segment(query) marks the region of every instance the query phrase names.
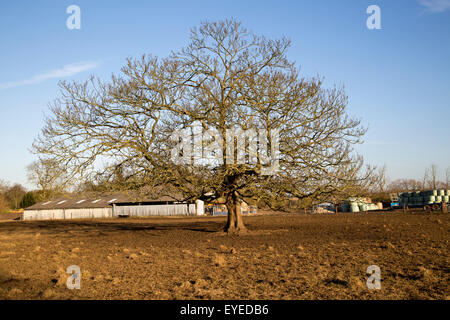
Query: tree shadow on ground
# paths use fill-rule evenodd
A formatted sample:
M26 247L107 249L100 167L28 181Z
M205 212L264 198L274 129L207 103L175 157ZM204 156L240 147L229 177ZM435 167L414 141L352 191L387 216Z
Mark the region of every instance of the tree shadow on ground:
M152 221L138 222L131 220L122 220L114 219L109 222L105 221L85 220L61 220L8 222L0 223L0 233L19 232L34 234L40 233L53 234L62 234L82 232L109 232L132 231L189 231L211 233L223 231L224 221L185 221L181 222L171 221Z

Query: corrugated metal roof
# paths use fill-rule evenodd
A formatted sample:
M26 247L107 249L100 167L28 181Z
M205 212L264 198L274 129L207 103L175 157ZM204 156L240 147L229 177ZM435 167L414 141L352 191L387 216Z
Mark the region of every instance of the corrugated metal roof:
M63 209L74 209L97 208L107 208L114 204L121 204L162 202L171 202L183 200L176 196L162 195L155 199L148 197L141 199L132 194L116 193L117 194L106 195L90 194L83 196L84 195L65 196L56 198L49 201L41 202L27 208L25 210L40 210Z

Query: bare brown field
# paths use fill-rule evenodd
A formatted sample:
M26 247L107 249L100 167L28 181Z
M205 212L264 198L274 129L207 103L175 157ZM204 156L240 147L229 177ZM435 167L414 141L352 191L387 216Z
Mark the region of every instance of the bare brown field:
M47 221L0 221L0 299L449 299L449 243L450 215L436 214L388 212L384 213L374 212L369 214L357 213L322 215L271 215L245 217L245 223L251 231L248 235L230 237L218 232L225 222L225 217ZM66 267L77 264L82 270L81 290L66 289ZM382 290L369 290L366 286L368 265L377 265L381 268Z

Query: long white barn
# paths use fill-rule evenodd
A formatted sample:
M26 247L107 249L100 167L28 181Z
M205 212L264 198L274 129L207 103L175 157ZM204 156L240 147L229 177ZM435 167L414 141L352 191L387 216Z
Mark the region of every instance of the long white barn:
M167 196L164 196L157 199L146 199L142 201L133 201L128 196L121 194L92 197L78 197L74 198L66 197L62 197L49 201L39 203L25 209L23 215L23 220L42 220L67 219L106 218L129 216L141 217L150 216L196 215L203 215L203 203L198 200L194 203L181 202Z

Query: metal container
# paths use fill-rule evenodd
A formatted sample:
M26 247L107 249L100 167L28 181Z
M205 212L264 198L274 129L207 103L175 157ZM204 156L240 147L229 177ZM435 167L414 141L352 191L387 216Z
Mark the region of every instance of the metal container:
M350 205L350 211L353 212L358 212L360 211L359 208L358 204L355 202L351 202Z

